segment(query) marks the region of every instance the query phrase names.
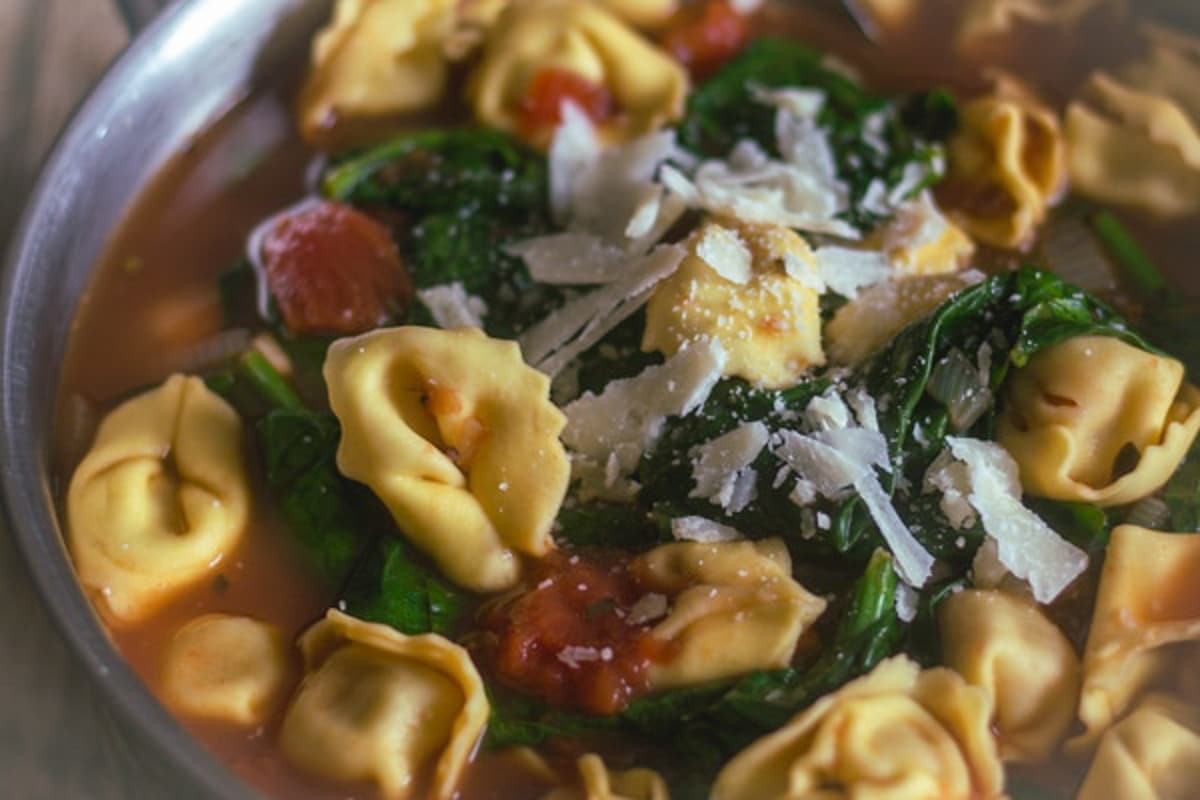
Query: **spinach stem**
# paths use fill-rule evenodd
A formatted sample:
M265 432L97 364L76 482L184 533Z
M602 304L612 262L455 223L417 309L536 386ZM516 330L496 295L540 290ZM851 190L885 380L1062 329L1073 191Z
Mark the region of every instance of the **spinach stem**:
M258 350L248 350L237 360L237 367L242 376L250 383L263 399L273 407L292 410L300 410L306 408L299 396L286 380Z
M1104 247L1116 261L1136 292L1145 297L1149 297L1167 288L1168 284L1164 276L1125 227L1111 211L1103 210L1091 215L1090 224Z

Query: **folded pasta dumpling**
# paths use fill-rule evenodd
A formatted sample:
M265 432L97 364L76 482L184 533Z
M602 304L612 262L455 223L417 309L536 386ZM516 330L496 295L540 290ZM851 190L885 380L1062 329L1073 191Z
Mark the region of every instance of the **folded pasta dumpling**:
M1128 709L1140 691L1153 681L1170 680L1176 665L1186 660L1187 650L1200 654L1200 606L1196 601L1195 581L1200 572L1200 534L1164 533L1124 524L1113 531L1104 562L1083 660L1083 681L1078 714L1087 729L1083 741L1091 741Z
M176 632L167 647L162 672L163 698L171 708L184 713L244 725L262 724L274 709L274 704L288 677L287 646L276 626L250 618L220 614L207 614L189 622Z
M472 76L468 91L477 118L483 123L506 131L523 132L523 107L537 76L551 70L566 73L609 93L615 106L613 118L601 122L600 132L611 141L623 141L654 130L681 115L688 87L687 75L679 64L599 4L582 0L529 0L511 5L492 28L485 43L483 57ZM537 131L536 144L547 144L552 130Z
M337 0L331 22L317 34L312 44L310 69L299 98L298 113L300 130L308 141L320 141L323 133L342 117L377 116L410 112L432 107L442 100L447 79L447 59L442 47L453 27L457 0Z
M962 106L959 129L948 142L948 176L936 189L952 219L978 240L1002 248L1022 248L1031 244L1052 203L1058 199L1066 185L1066 151L1057 115L1014 81L1001 76L993 93L971 101Z
M646 768L636 768L620 771L610 770L598 754L589 753L578 758L576 765L578 772L578 781L576 785L559 787L546 794L541 800L669 800L669 794L665 781L657 772Z
M815 258L809 245L793 230L775 226L708 221L688 241L688 254L673 274L658 285L647 306L642 350L657 350L669 356L696 340L718 339L727 355L723 372L771 389L792 386L807 369L823 364L819 295L810 283L793 276L798 271L816 273Z
M971 684L983 688L992 699L1001 758L1016 761L1035 761L1049 756L1061 741L1074 718L1080 684L1080 660L1064 635L1032 602L996 590L966 590L947 597L937 608L944 661Z
M656 689L692 685L761 669L782 668L789 664L800 636L824 611L827 601L806 591L792 576L790 557L781 539L717 543L683 542L662 545L635 559L630 571L646 590L670 597L670 612L653 628L651 636L670 643L667 659L653 661L648 671L649 687Z
M985 690L968 684L956 673L943 667L924 671L903 655L881 662L871 673L818 700L778 730L754 742L724 766L713 785L712 800L760 800L764 798L812 798L901 797L907 800L970 800L1001 797L1003 772L989 724L991 705Z
M1195 708L1159 694L1149 697L1132 713L1104 734L1078 794L1075 800L1185 800L1194 797L1200 782L1200 715Z
M1022 485L1028 493L1061 500L1082 501L1105 506L1126 504L1153 493L1168 480L1200 431L1200 391L1184 381L1184 366L1174 359L1149 353L1110 336L1075 337L1037 353L1025 366L1015 370L1008 379L1004 407L997 421L996 439L1018 463Z
M1124 8L1126 0L967 0L963 6L957 41L960 46L971 47L978 39L1005 36L1019 23L1066 28L1074 25L1085 16L1104 8L1119 10Z
M1168 94L1120 81L1103 73L1093 73L1082 96L1068 107L1066 121L1071 183L1078 192L1106 202L1134 206L1165 216L1183 216L1200 209L1200 134L1198 109L1185 109ZM1200 81L1200 68L1194 68L1192 81Z
M211 573L241 539L247 524L250 500L242 448L242 423L236 412L198 378L173 375L159 387L132 398L114 409L100 425L93 445L72 476L67 497L68 543L81 583L95 594L95 603L120 623L143 619L183 589Z
M558 437L566 418L548 399L549 378L523 363L517 343L489 338L477 329L440 330L415 326L376 330L355 338L338 340L330 348L323 368L331 406L343 429L336 460L342 473L371 487L387 506L405 536L431 557L452 581L475 591L495 591L512 586L520 576L516 553L542 557L553 547L550 529L566 491L570 466Z
M311 627L299 640L307 672L284 717L279 735L282 751L297 767L339 781L373 781L388 800L410 797L420 785L425 787L425 797L446 800L457 796L459 781L488 720L489 706L481 679L464 649L438 635L406 636L385 625L368 623L331 609L323 620Z

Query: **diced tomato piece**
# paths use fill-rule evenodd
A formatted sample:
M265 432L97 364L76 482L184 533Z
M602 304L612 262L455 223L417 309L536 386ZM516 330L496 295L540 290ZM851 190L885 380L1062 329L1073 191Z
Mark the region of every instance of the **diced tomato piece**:
M406 308L412 297L412 284L392 237L383 225L349 206L331 202L325 202L282 218L267 232L262 249L267 284L289 330L296 333L355 334L375 328Z
M646 674L651 662L666 656L665 645L650 636L650 625L627 623L628 610L642 594L621 560L607 562L581 555L554 554L538 564L530 589L486 613L483 626L496 634L494 651L483 656L493 662L498 679L510 686L538 696L553 705L574 707L598 714L614 714L623 709L634 696L646 690Z
M745 45L750 35L750 27L747 18L738 12L728 0L709 0L702 5L685 8L663 34L661 39L663 47L688 69L694 78L703 78L712 74L741 50Z
M574 102L593 122L600 123L612 117L615 112L613 97L606 87L585 78L569 70L551 67L536 73L521 104L520 128L522 136L530 140L542 138L560 123L562 103L567 100Z

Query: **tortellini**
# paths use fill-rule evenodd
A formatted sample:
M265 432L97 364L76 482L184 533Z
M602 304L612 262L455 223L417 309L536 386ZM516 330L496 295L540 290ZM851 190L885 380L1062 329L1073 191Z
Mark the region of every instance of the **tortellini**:
M1150 61L1126 69L1123 80L1101 72L1092 75L1081 97L1069 106L1066 119L1072 185L1076 190L1106 202L1136 206L1164 216L1183 216L1200 209L1200 99L1196 88L1200 83L1200 59L1194 39L1189 48L1160 40L1154 47Z
M872 672L821 698L778 730L756 741L732 759L718 774L712 793L713 800L741 800L823 798L902 797L906 800L962 800L1000 797L1004 775L989 726L991 706L985 690L966 684L958 674L943 667L922 672L916 664L901 656L881 662Z
M68 543L81 583L95 594L95 602L118 622L129 623L143 619L183 589L210 574L241 540L249 517L250 497L242 449L242 424L236 412L198 378L173 375L159 387L128 400L112 411L100 425L93 446L74 472L67 495Z
M681 115L689 83L684 69L675 61L599 5L585 0L527 0L511 5L493 27L485 44L483 57L471 79L468 90L477 118L484 124L510 131L521 131L521 108L533 81L545 69L565 70L607 90L613 99L618 114L601 126L601 132L610 140L623 141L652 131Z
M426 796L438 800L455 798L460 778L487 723L489 708L482 681L465 649L437 635L406 636L385 625L367 623L331 609L324 619L305 632L300 641L307 674L286 712L280 732L280 744L285 755L301 768L335 780L375 782L387 800L410 797L418 779L429 773Z
M1200 391L1184 381L1184 365L1173 359L1149 353L1112 337L1090 336L1073 338L1042 351L1009 377L1005 406L997 422L997 440L1019 464L1022 486L1031 494L1062 500L1082 501L1105 506L1127 504L1154 492L1168 480L1200 430Z
M1069 27L1091 13L1104 8L1122 8L1126 0L967 0L964 5L958 36L960 46L970 47L977 39L1001 36L1010 33L1016 23L1021 22L1047 26Z
M999 591L964 590L944 600L938 607L939 627L945 664L963 676L970 684L984 688L992 698L1001 756L1007 760L1031 761L1048 757L1061 741L1074 718L1080 683L1080 660L1063 634L1033 603Z
M1196 601L1196 576L1200 574L1200 534L1164 533L1126 524L1113 530L1102 571L1083 661L1083 682L1078 715L1087 729L1084 739L1091 740L1121 716L1149 683L1170 678L1173 667L1185 661L1181 646L1200 653L1200 606Z
M261 724L274 709L274 704L288 677L287 647L280 632L272 625L249 618L219 614L208 614L191 621L176 632L167 647L162 674L163 696L169 707L184 713L244 725Z
M808 368L823 364L819 295L812 286L788 273L815 271L815 259L807 243L794 231L780 227L709 221L688 240L688 255L673 274L658 285L648 304L642 350L659 350L669 357L693 340L714 338L720 341L726 354L724 374L741 377L754 384L770 388L791 387Z
M961 110L959 129L948 143L949 172L937 191L952 218L977 239L1000 248L1023 248L1032 243L1036 230L1066 186L1066 150L1057 116L1012 80L1001 78L994 93L966 103Z
M336 461L342 473L371 487L387 506L405 536L431 556L448 577L463 587L482 592L510 588L519 579L518 553L541 557L554 548L550 530L566 491L571 467L558 437L566 418L548 399L549 378L524 364L517 343L488 338L477 329L442 330L419 327L396 327L337 341L330 347L324 367L331 408L343 427Z
M1105 733L1077 796L1077 800L1185 800L1194 796L1200 781L1200 716L1194 708L1161 696L1148 698L1131 714Z
M542 800L669 800L669 793L665 782L659 774L647 768L636 768L620 771L609 770L600 756L590 753L580 757L576 764L579 776L579 785L556 788L542 798Z
M316 141L342 117L379 116L416 111L432 107L442 100L448 78L448 63L443 47L453 27L457 0L337 0L332 21L313 39L310 71L300 97L298 111L300 129L307 140Z
M719 543L681 542L662 545L633 561L630 571L647 590L671 597L670 612L651 632L654 637L671 643L670 658L652 663L647 676L653 689L687 686L762 669L781 668L789 664L800 636L824 612L826 600L811 594L792 578L790 559L781 539Z

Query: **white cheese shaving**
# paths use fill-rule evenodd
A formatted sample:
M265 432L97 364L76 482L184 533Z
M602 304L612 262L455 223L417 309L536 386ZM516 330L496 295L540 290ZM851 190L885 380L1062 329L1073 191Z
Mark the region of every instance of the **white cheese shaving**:
M738 285L746 285L752 276L753 260L752 254L737 232L719 225L714 224L706 226L703 236L696 246L696 255L724 279Z
M1013 574L1029 583L1038 602L1049 603L1087 568L1088 558L1085 552L1063 539L1035 514L1020 502L1021 490L1016 463L1002 447L994 443L967 438L947 437L946 441L954 458L966 463L972 489L967 499L979 514L985 531L995 541L1000 562Z
M602 149L599 138L590 118L577 104L568 101L562 104L561 122L555 132L547 155L549 171L549 197L553 218L561 224L566 224L570 219L577 178L599 159Z
M811 481L802 478L798 478L788 496L789 501L798 506L803 507L810 505L815 502L818 496L816 485Z
M663 245L622 268L624 275L621 279L573 299L522 334L519 340L525 360L552 377L573 359L647 302L654 286L674 272L687 254L679 245Z
M467 294L461 281L417 290L417 297L424 304L439 327L445 329L474 327L482 329L482 320L487 310L486 304L481 298Z
M720 215L731 216L749 223L770 224L855 239L859 236L857 230L837 217L844 207L844 188L824 175L809 173L807 165L798 165L771 159L750 139L737 145L727 160L713 160L702 163L690 179L671 167L663 167L659 179L691 206Z
M822 431L807 436L791 431L781 432L774 453L805 478L812 481L822 496L837 498L847 486L852 486L862 499L893 555L900 577L912 586L923 586L931 574L934 559L912 535L895 510L873 471L875 466L890 470L886 441L880 433L859 428Z
M858 424L868 430L878 432L880 431L877 412L877 408L874 398L867 392L865 388L860 386L844 393L844 399L854 411Z
M661 365L649 367L634 377L610 382L601 394L587 393L564 408L568 423L562 434L562 441L573 453L573 467L580 476L599 476L602 482L599 488L604 490L604 483L613 484L634 471L643 452L655 442L667 417L675 415L687 415L702 405L723 371L726 355L718 340L691 343ZM594 488L589 477L584 477L584 489ZM582 464L575 468L576 460Z
M539 282L558 285L607 284L626 276L627 269L634 263L625 250L594 234L577 231L564 231L509 244L502 249L523 259L533 279Z
M695 486L688 496L706 499L732 513L740 512L755 499L756 472L750 466L768 443L769 432L765 424L760 421L743 424L729 432L695 448L692 454L694 459L692 475Z
M831 387L822 394L812 399L808 404L803 413L804 421L809 429L819 431L846 428L851 424L851 413L842 397L835 388Z
M826 246L815 249L815 253L820 278L828 289L850 299L856 298L862 289L889 279L893 273L893 267L887 256L880 251L856 249L837 246Z
M704 543L717 543L733 541L743 538L739 531L733 528L699 516L690 516L671 519L671 533L676 540Z

